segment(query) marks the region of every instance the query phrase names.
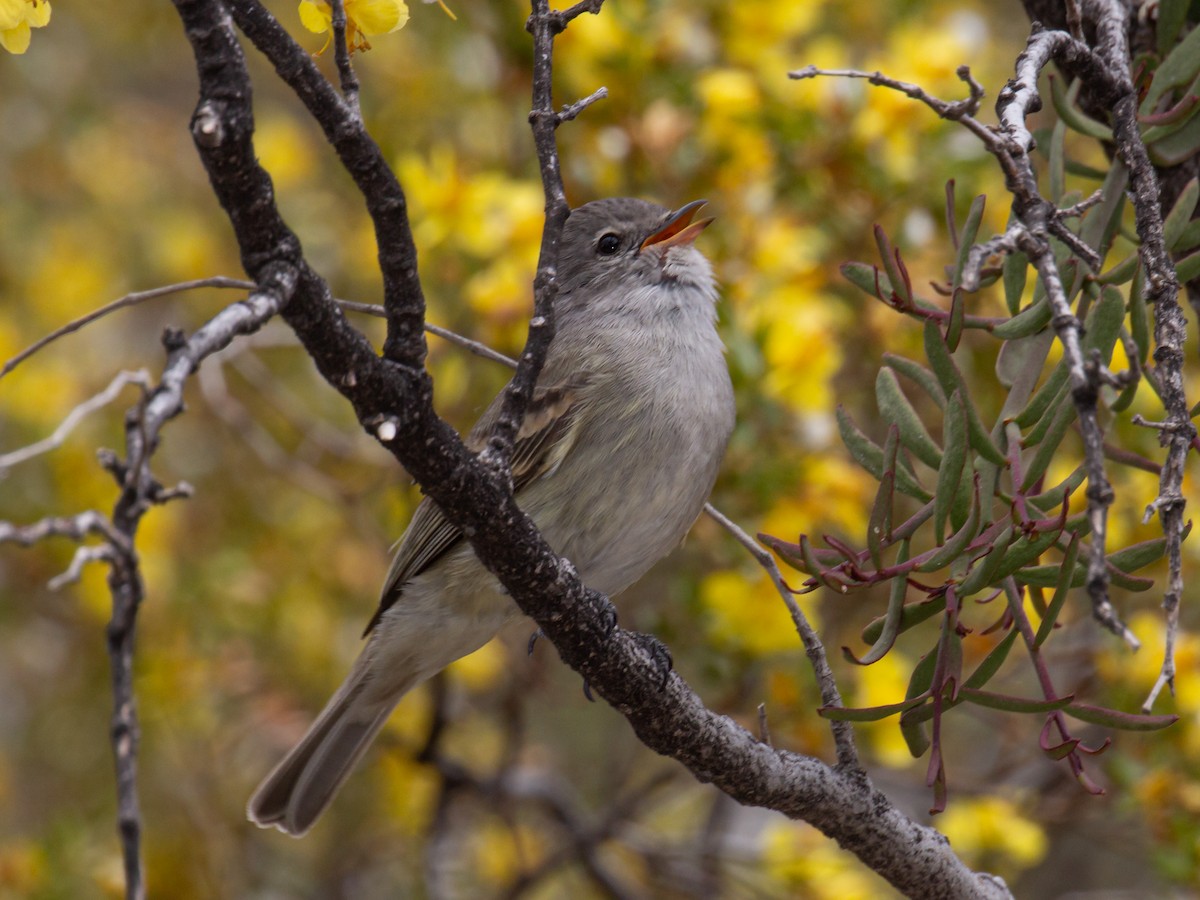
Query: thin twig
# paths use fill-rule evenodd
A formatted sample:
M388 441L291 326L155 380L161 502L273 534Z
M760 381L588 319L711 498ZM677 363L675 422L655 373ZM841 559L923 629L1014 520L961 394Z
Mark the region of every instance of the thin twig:
M0 370L1 379L22 362L49 344L66 335L75 332L92 322L120 309L164 296L202 288L232 288L250 290L255 287L253 282L221 276L217 276L167 285L126 295L62 326L37 341L7 361Z
M128 384L137 384L142 390L144 395L151 387L149 372L143 370L119 372L105 389L73 408L50 436L25 447L0 455L0 478L4 477L13 466L60 447L76 426L91 413L111 403Z
M755 542L747 533L710 503L706 503L704 510L708 516L729 532L751 555L766 572L787 608L814 671L820 691L823 705L829 707L842 707L843 703L825 652L824 646L788 587L772 556ZM839 766L848 770L860 769L851 723L832 719L830 724L835 742Z
M342 95L355 119L362 121L359 93L359 84L352 63L350 49L347 40L347 19L344 0L331 0L331 21L335 54L335 63L339 76Z

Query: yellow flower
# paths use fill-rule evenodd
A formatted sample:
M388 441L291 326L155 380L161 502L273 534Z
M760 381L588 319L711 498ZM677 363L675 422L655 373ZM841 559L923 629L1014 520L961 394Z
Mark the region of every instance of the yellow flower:
M347 23L347 42L350 53L371 49L367 37L397 31L405 25L409 18L408 8L404 0L343 0ZM303 0L299 4L300 21L306 29L314 33L329 33L329 38L316 55L323 53L332 39L332 7L324 0Z
M14 54L23 54L29 46L32 28L44 27L50 21L51 11L49 0L0 0L0 46Z

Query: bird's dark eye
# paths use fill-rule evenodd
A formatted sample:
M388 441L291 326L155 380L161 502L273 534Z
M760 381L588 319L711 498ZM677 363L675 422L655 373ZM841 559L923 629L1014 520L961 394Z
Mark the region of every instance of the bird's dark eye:
M610 256L614 254L619 250L621 242L619 236L613 233L605 233L599 240L597 244L597 250L601 255Z

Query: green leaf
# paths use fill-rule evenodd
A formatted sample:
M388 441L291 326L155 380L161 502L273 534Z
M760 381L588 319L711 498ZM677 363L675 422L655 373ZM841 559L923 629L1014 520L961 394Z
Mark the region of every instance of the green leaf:
M1191 0L1160 0L1156 25L1156 49L1160 57L1165 57L1173 46L1186 19L1188 10Z
M1071 702L1065 709L1066 714L1085 722L1126 731L1148 731L1157 730L1173 725L1180 717L1176 715L1151 715L1133 714L1087 704Z
M1079 89L1078 82L1072 85L1069 93L1063 88L1062 80L1051 75L1050 79L1052 103L1061 121L1074 130L1087 136L1106 142L1113 142L1112 130L1107 126L1089 117L1073 104Z
M866 708L828 707L822 707L818 709L818 714L824 718L836 721L861 722L867 722L878 721L916 707L925 702L927 698L919 697L896 703Z
M961 393L957 388L950 398L945 412L943 424L943 452L934 495L935 505L934 523L936 540L940 544L944 541L947 521L963 471L968 449L967 420Z
M1013 525L1009 523L981 559L977 559L974 566L959 585L959 595L964 599L989 587L995 580L994 576L1003 563L1007 549L1012 541L1013 533Z
M1132 573L1162 558L1166 547L1166 537L1159 537L1135 544L1112 553L1108 555L1108 561L1119 570L1126 573ZM1190 524L1184 531L1184 539L1190 531Z
M882 368L877 372L876 385L876 395L878 407L884 420L899 427L901 443L919 459L935 471L941 465L942 453L929 434L919 416L905 395L894 372L888 368Z
M986 203L986 196L978 195L973 200L959 237L958 246L958 252L952 279L952 286L957 289L962 283L962 275L969 254L976 241Z
M1176 202L1163 221L1163 234L1164 242L1168 250L1174 251L1187 225L1191 221L1200 197L1200 180L1194 177L1188 182L1180 193Z
M1050 321L1052 317L1052 311L1048 298L1044 293L1027 308L1006 321L992 328L992 335L1007 340L1028 336L1042 330Z
M969 677L965 680L962 690L980 689L996 674L1004 662L1016 639L1018 632L1016 628L1011 628L1008 633L989 653Z
M1040 480L1055 457L1066 431L1077 415L1075 406L1069 400L1065 399L1043 419L1048 422L1044 436L1037 445L1037 449L1025 472L1021 487L1021 492L1028 492ZM1070 386L1064 385L1064 393Z
M902 608L898 633L902 633L944 610L945 604L939 597L922 602L907 604ZM883 633L886 623L886 616L873 619L863 630L861 636L864 643L875 644Z
M1007 255L1002 265L1003 280L1006 304L1010 315L1015 315L1019 312L1026 282L1029 264L1026 255L1018 252Z
M1055 205L1060 207L1067 205L1064 200L1065 188L1065 147L1066 123L1060 118L1055 124L1051 131L1048 154L1049 166L1049 198Z
M890 540L894 502L896 471L896 462L899 445L899 434L896 426L890 426L883 453L883 471L880 484L868 523L867 540L869 554L877 570L883 568L882 549L885 542Z
M945 567L958 558L979 533L982 519L981 508L979 475L973 477L973 499L967 519L961 528L954 534L927 560L915 568L920 572L933 572Z
M855 461L878 480L883 478L883 450L860 430L840 404L835 411L841 437ZM925 503L932 499L932 494L925 490L907 470L899 466L896 470L896 485L898 490Z
M1111 285L1102 288L1100 298L1087 320L1083 344L1085 355L1094 349L1098 349L1105 365L1111 361L1114 346L1125 318L1125 300L1120 291Z
M957 348L962 336L965 318L965 308L964 293L961 288L955 288L952 293L950 314L945 335L945 343L952 354Z
M1176 244L1175 251L1181 253L1185 253L1200 246L1200 217L1189 222L1184 228Z
M1054 595L1041 622L1034 641L1034 648L1040 647L1049 636L1053 629L1056 620L1069 594L1071 578L1076 568L1080 543L1078 536L1073 534L1062 563L1060 577L1055 589Z
M1145 297L1145 278L1139 264L1130 292L1129 304L1131 336L1138 349L1139 361L1144 367L1150 351L1150 335L1149 312Z
M947 398L937 378L932 371L909 359L890 353L884 353L883 358L883 363L913 381L942 409L946 407Z
M984 427L978 412L970 401L971 395L965 380L954 361L936 323L927 320L924 327L924 343L926 355L938 380L948 397L958 390L965 401L971 447L988 461L999 466L1007 465L1007 460Z
M1200 275L1200 250L1176 262L1176 267L1177 279L1181 284L1185 284Z
M1138 254L1134 252L1119 263L1097 277L1096 281L1102 284L1111 284L1118 285L1123 284L1131 280L1137 272L1140 261Z
M901 629L905 598L907 590L907 579L901 576L892 579L889 595L889 605L878 637L868 652L861 659L855 658L847 648L843 647L843 654L852 662L861 665L869 665L879 660L891 649ZM909 559L909 542L906 538L900 545L896 561L898 565Z
M1044 514L1060 509L1066 496L1074 493L1086 478L1086 469L1082 466L1078 466L1064 481L1040 494L1027 498L1027 501Z
M1148 145L1152 159L1157 164L1163 166L1179 165L1195 154L1200 147L1200 114L1195 114L1188 119L1184 125L1173 132L1158 139ZM1200 31L1200 27L1192 31L1193 36Z
M864 263L851 261L839 265L839 272L851 283L869 295L878 299L888 298L892 292L891 285L887 278L877 267Z
M1056 366L1022 411L1013 420L1020 428L1026 429L1043 420L1048 410L1061 402L1069 375L1069 370L1065 360L1061 360ZM1036 441L1026 441L1024 446L1033 446Z
M1034 535L1024 535L1011 544L1001 563L993 575L991 583L993 584L1015 573L1041 557L1057 540L1061 532L1060 528Z
M1159 100L1168 90L1186 84L1195 78L1200 68L1200 30L1194 27L1183 41L1176 45L1157 68L1138 112L1144 116L1154 112Z
M960 693L962 699L973 704L1003 711L1021 713L1043 713L1068 708L1074 697L1070 695L1052 700L1023 698L963 687Z
M878 251L889 281L895 291L899 293L908 293L905 289L905 281L896 261L897 257L887 236L882 227L876 224L873 229ZM911 297L904 296L903 299L911 301Z
M1101 202L1087 213L1079 232L1081 240L1089 246L1095 248L1102 256L1106 253L1119 226L1125 201L1125 192L1128 180L1128 170L1119 159L1113 162L1101 188L1102 196Z

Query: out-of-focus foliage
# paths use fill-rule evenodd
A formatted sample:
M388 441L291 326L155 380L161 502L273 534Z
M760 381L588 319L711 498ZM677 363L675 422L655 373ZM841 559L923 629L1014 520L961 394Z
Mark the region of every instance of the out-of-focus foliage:
M979 145L903 96L850 82L788 82L786 72L806 64L881 69L950 99L963 94L954 69L965 61L994 97L1027 33L1019 6L970 0L878 4L628 0L577 20L559 42L555 86L564 104L606 85L611 96L559 131L571 202L627 193L674 205L705 196L718 220L702 239L724 285L721 311L740 417L714 502L749 529L787 536L821 530L849 539L864 533L875 486L841 448L832 406L843 402L873 436L874 377L885 350L920 359L923 335L847 285L837 264L873 255L872 224L882 224L915 272L937 272L950 261L942 217L945 179L956 178L959 198L1004 196L1000 177ZM141 780L150 891L175 896L422 896L432 884L463 897L531 875L530 896L598 896L583 866L552 862L570 847L548 809L459 793L442 806L438 772L414 759L427 737L437 692L427 687L409 696L325 820L299 843L248 826L241 810L251 787L307 724L352 660L396 537L418 497L280 327L233 348L196 376L186 414L168 427L155 469L163 482L191 481L197 496L151 512L138 539L150 591L139 629L137 680L143 729ZM196 91L190 56L170 4L63 4L28 54L0 57L0 359L59 325L127 291L212 274L240 274L235 249L192 149L187 124ZM805 825L734 806L639 746L615 711L590 703L547 645L526 656L527 627L521 625L451 670L441 688L450 717L444 752L482 776L508 766L564 789L589 822L603 822L615 798L633 812L598 845L599 860L635 893L686 897L707 883L728 896L886 897L886 887ZM433 6L414 4L410 23L356 56L364 114L408 193L432 320L511 352L522 341L543 206L527 123L530 54L523 3L462 0L452 21ZM100 568L55 594L44 585L68 565L73 548L59 543L0 557L0 895L43 897L113 895L121 885L108 738L107 594ZM1175 729L1122 739L1099 765L1113 791L1094 800L1030 750L1024 726L985 711L964 717L945 749L956 774L956 798L940 822L966 857L1044 895L1094 885L1135 889L1196 878L1199 704L1193 690L1196 591L1189 588ZM713 523L702 519L681 551L618 601L624 625L657 633L710 705L754 727L763 702L776 745L829 756L830 743L804 653L756 566ZM310 259L345 299L378 300L372 229L347 176L266 65L252 57L260 155ZM121 368L158 367L164 326L195 327L231 296L206 290L121 312L53 345L0 381L0 453L39 440ZM61 449L12 470L0 485L0 518L17 521L112 504L115 486L96 464L93 449L121 442L120 406L88 418ZM1133 658L1094 628L1081 597L1070 600L1052 663L1060 678L1100 704L1130 709L1140 703L1160 649L1153 614L1132 617L1146 648ZM464 429L507 377L507 371L431 338L438 408ZM858 729L876 780L916 815L929 804L895 726L875 722ZM903 638L884 661L863 670L837 666L848 702L864 707L900 698L922 646ZM809 605L831 648L850 643L888 598L874 593ZM1111 517L1116 541L1137 540L1154 476L1131 474ZM998 410L989 359L966 356L963 376ZM323 41L302 28L294 1L271 7L314 53ZM1089 861L1055 882L1081 836L1089 839ZM982 236L1002 230L1008 210L996 201L984 213ZM964 663L977 665L989 642L964 638ZM1103 156L1080 143L1075 154L1102 168ZM1123 610L1154 604L1117 592ZM378 341L378 322L358 323Z

